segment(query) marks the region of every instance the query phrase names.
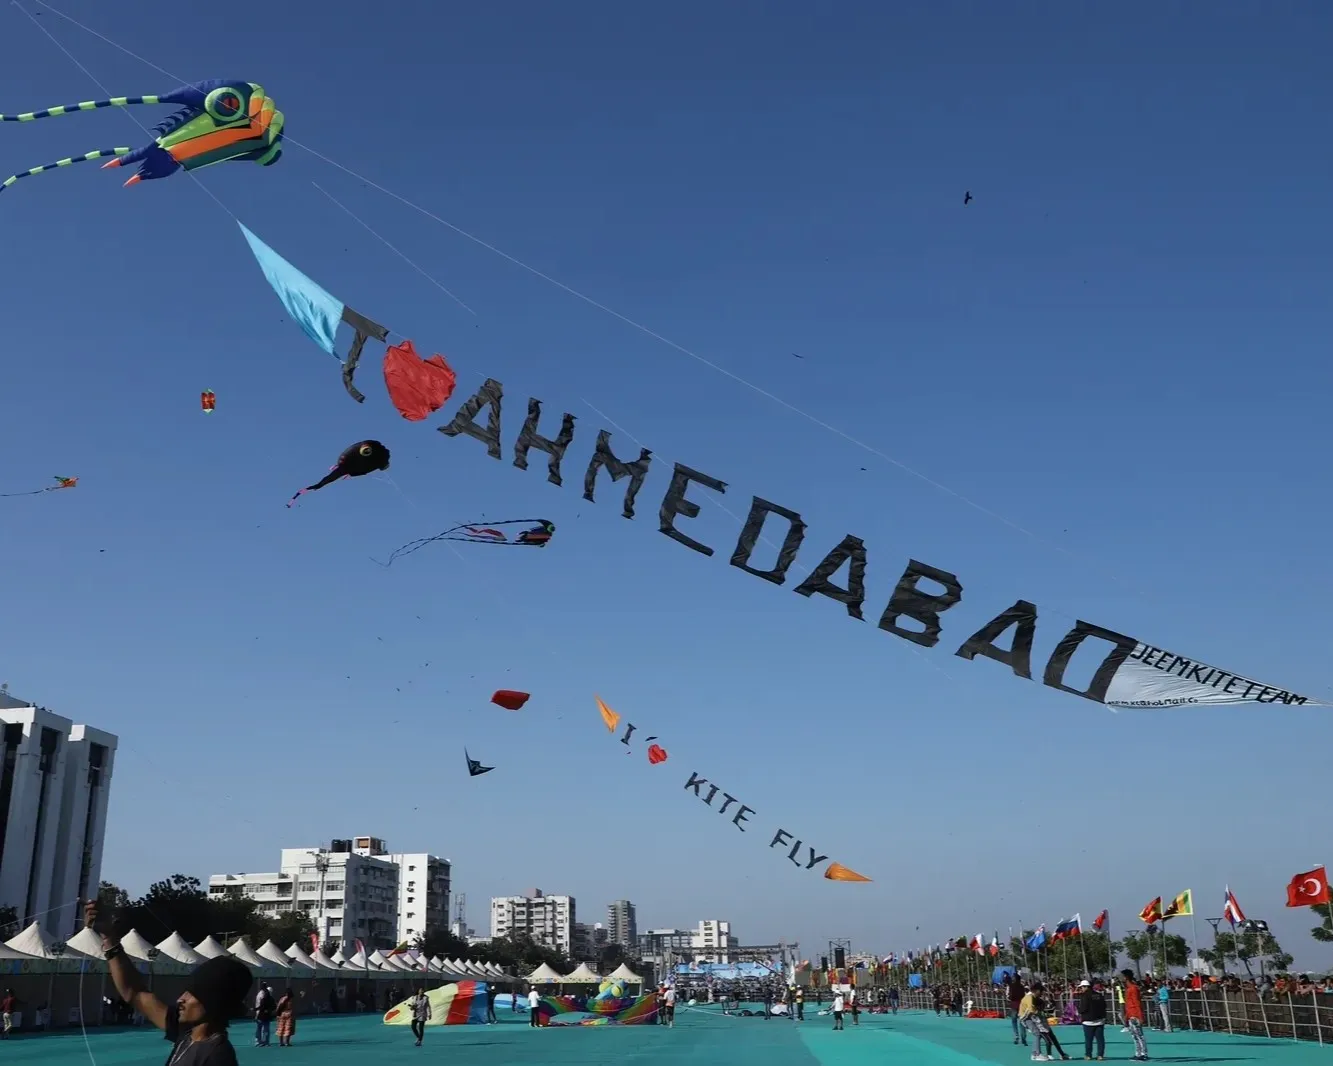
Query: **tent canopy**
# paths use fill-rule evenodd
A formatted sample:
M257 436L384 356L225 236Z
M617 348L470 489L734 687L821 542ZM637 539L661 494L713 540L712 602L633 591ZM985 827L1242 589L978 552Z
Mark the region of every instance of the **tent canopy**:
M51 950L55 940L41 928L39 922L35 921L4 945L17 953L19 958L33 958L54 959L60 957L59 952Z
M157 950L164 956L170 959L184 964L195 965L204 962L204 957L194 950L177 932L174 932L157 946Z
M623 961L620 966L609 975L609 978L631 983L643 984L643 978L632 971Z
M586 962L582 962L576 969L562 979L566 983L597 983L601 981L601 977L589 967Z
M560 982L564 979L561 975L546 963L543 963L528 975L527 980L531 983Z
M225 956L229 953L214 937L210 935L203 941L196 945L194 949L196 953L205 958L212 958Z
M275 964L265 957L260 955L251 948L246 939L242 937L237 939L228 950L231 955L246 965L254 969L271 968Z
M66 943L68 948L82 955L98 959L104 959L105 957L100 937L89 928L85 927L81 930ZM0 958L8 957L0 954Z
M257 957L271 965L290 970L292 962L272 940L267 940L255 953Z

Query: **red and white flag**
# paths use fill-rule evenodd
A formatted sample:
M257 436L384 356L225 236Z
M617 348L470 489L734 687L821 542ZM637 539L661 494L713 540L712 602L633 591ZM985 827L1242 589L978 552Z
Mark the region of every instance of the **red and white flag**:
M1325 868L1320 865L1311 870L1295 875L1288 884L1288 907L1301 907L1330 903L1330 889Z
M1245 921L1245 916L1228 885L1225 890L1225 900L1223 910L1223 916L1230 924L1234 928Z
M1093 925L1095 930L1100 931L1106 924L1109 918L1109 909L1104 909L1097 917L1094 921Z
M992 938L989 948L989 952L991 956L997 956L1001 950L998 941L998 934Z

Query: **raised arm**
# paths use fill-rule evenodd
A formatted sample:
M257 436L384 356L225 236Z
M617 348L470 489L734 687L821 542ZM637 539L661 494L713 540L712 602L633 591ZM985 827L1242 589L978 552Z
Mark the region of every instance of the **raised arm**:
M139 973L124 954L117 937L103 926L97 901L89 901L85 907L85 925L101 935L110 975L120 998L135 1009L157 1028L165 1030L168 1011L167 1005L144 987Z

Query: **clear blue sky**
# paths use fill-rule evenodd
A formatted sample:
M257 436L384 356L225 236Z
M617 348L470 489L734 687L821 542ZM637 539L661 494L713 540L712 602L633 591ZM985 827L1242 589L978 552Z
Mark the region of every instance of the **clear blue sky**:
M276 168L218 167L201 180L251 228L352 305L454 362L464 397L488 374L507 386L506 462L397 417L384 396L375 349L362 367L363 408L344 395L335 364L285 321L233 222L185 175L129 189L91 165L27 180L0 196L6 356L0 363L8 492L79 474L77 491L6 501L1 662L14 692L122 737L103 873L134 891L165 873L274 869L279 849L362 832L450 856L474 926L485 926L487 897L535 886L576 895L585 920L603 920L609 899L635 899L642 927L729 918L744 942L798 938L812 956L832 936L880 951L1111 908L1118 932L1152 895L1194 888L1201 914L1219 914L1224 882L1311 967L1333 961L1281 907L1286 877L1332 855L1320 791L1333 741L1326 711L1271 707L1122 715L950 654L968 632L1021 595L1042 609L1041 653L1076 616L1296 690L1328 697L1327 424L1330 253L1327 4L929 5L676 4L668 14L617 3L467 5L286 0L262 11L64 0L68 13L173 74L261 81L285 112L291 136L1068 550L1047 548L518 268L292 145ZM737 516L755 493L803 512L811 526L800 572L849 531L870 546L868 623L727 567L739 520L708 504L693 526L720 554L705 560L655 531L671 459L726 479ZM13 113L102 94L14 5L0 8L0 102ZM967 589L938 649L920 653L872 624L909 557L959 573ZM600 418L591 403L659 454L634 523L578 497ZM0 129L4 173L145 136L123 113L105 111ZM560 533L546 552L431 548L385 571L371 562L404 542L480 516L550 516ZM508 463L527 395L580 416L563 489ZM45 12L37 19L117 95L162 92L174 80ZM368 436L393 448L392 480L347 481L283 507L349 443ZM765 842L779 824L876 881L837 886L795 870ZM594 691L672 750L665 768L623 757L597 721ZM680 789L692 768L759 810L746 837ZM476 311L468 314L314 189L316 181ZM535 693L519 715L486 705L499 686ZM463 776L463 745L498 770L475 781ZM217 391L217 413L200 414L200 389Z

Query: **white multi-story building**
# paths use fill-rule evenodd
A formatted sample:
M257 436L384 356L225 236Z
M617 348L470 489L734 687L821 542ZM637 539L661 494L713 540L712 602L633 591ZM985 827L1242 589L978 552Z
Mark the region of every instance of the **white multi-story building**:
M610 943L618 945L627 951L636 951L638 938L636 909L633 903L627 900L617 900L608 905L608 938Z
M23 923L37 919L58 938L73 935L80 923L76 902L96 895L100 877L107 811L117 737L15 698L0 686L0 905L13 905Z
M379 855L353 851L351 840L334 840L330 848L297 848L281 850L280 870L270 873L213 874L209 879L210 896L244 895L257 900L260 915L272 918L292 909L306 911L323 943L334 941L351 946L355 940L361 940L367 949L396 947L398 940L399 865L384 856L382 842L374 838L359 838L367 841L366 852L379 849Z
M412 943L430 931L443 931L448 927L451 883L451 865L448 860L426 853L391 853L377 856L394 862L399 868L398 937ZM364 853L359 845L368 838L355 838L357 853Z
M533 888L522 895L506 897L494 897L491 901L491 938L503 938L515 933L525 933L535 942L555 949L568 957L573 950L574 928L576 921L576 906L574 897L561 895L547 896L539 889Z
M731 932L729 921L709 920L701 920L696 931L691 937L691 949L697 962L726 964L730 962L730 950L738 947L739 941Z

